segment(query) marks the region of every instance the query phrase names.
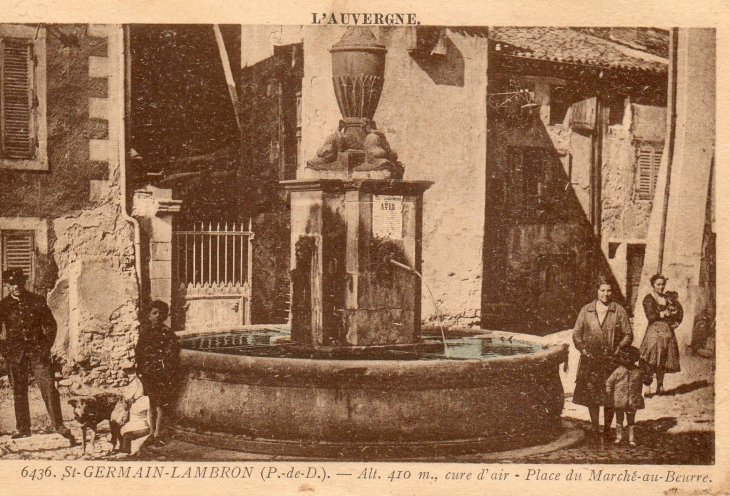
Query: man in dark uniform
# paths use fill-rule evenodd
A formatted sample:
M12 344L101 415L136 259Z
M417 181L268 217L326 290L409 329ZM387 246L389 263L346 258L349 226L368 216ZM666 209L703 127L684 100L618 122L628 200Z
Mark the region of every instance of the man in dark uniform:
M7 364L9 380L13 389L16 424L16 431L10 436L14 439L31 436L31 422L28 398L28 373L32 373L40 390L50 418L57 432L71 441L72 446L75 442L71 431L63 423L59 394L55 384L51 358L51 349L56 338L57 325L52 313L44 298L25 289L25 276L21 269L10 269L3 272L3 282L9 294L0 301L0 351Z

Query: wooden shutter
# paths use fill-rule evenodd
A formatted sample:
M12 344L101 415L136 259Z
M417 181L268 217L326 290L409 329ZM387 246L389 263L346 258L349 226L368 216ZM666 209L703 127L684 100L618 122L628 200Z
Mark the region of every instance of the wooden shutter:
M34 106L33 81L33 61L32 44L28 41L12 39L4 39L1 46L2 50L2 75L0 97L2 123L1 148L3 158L32 159L35 154L35 144L32 114Z
M652 155L652 170L653 174L652 183L652 199L656 190L656 186L658 179L659 171L663 152L662 148L654 148L654 151Z
M638 158L638 190L640 199L653 199L658 178L659 169L662 157L662 149L652 145L643 145L639 147Z
M31 287L34 275L33 271L34 267L34 236L32 231L2 231L2 271L13 268L18 268L22 269L28 281L28 289L33 289Z

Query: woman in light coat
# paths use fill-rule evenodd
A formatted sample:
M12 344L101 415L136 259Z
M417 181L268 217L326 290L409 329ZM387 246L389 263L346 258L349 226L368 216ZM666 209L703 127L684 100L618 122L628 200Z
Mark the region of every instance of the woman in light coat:
M633 341L633 334L627 314L624 308L611 300L613 289L607 277L600 277L597 286L597 298L583 307L578 316L573 332L574 345L581 354L576 379L576 385L572 402L588 407L594 434L600 435L600 407L604 405L604 437L610 437L613 418L613 408L607 403L606 392L606 381L616 367L614 357L622 347L630 346Z

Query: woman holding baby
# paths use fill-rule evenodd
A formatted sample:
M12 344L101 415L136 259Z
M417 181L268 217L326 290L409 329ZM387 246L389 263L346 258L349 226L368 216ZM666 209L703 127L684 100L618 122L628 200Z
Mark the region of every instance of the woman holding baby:
M677 293L670 291L665 292L667 278L660 274L655 274L651 279L652 291L643 299L643 308L648 321L648 326L640 348L641 357L655 372L657 380L657 394L662 394L664 390L663 380L666 373L680 372L680 363L678 342L674 330L681 324L683 317L683 310L677 299Z

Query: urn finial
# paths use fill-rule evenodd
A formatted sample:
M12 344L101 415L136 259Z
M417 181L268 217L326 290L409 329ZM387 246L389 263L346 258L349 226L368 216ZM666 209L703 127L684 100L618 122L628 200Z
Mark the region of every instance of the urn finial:
M315 158L307 162L307 168L318 171L344 171L349 177L354 172L363 172L370 176L373 171L376 176L386 178L402 178L403 168L397 159L397 155L390 147L384 134L377 130L373 120L382 92L384 81L386 47L378 41L370 30L361 26L349 27L343 36L330 50L332 57L333 85L340 110L343 117L336 132L328 137Z

